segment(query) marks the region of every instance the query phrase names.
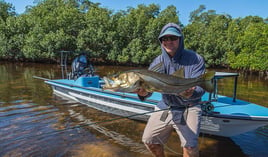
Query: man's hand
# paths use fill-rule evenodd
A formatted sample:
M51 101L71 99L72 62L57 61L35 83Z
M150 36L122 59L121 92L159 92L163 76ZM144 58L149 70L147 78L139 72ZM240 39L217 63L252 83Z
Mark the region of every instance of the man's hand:
M137 89L134 93L136 93L141 96L143 96L143 97L148 95L148 93L145 89L141 88Z
M184 98L188 99L193 95L194 91L196 88L197 87L194 87L190 88L180 93L179 92L179 96L183 97Z

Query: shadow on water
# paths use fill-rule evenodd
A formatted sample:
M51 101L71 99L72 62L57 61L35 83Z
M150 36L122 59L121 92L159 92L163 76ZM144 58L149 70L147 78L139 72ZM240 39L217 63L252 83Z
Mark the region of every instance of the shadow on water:
M44 156L49 157L51 156L66 157L70 156L75 157L118 157L122 156L135 157L147 157L151 156L144 146L141 142L141 138L145 123L127 119L123 119L115 121L95 124L94 122L98 122L110 119L116 118L116 116L92 109L84 105L57 97L52 92L51 88L41 80L34 79L33 76L38 76L51 79L61 77L60 67L56 65L28 64L18 64L0 63L0 157L26 157L30 156L37 157ZM200 149L200 156L209 157L243 157L248 156L257 157L267 153L266 147L268 149L267 126L252 132L229 138L211 136L201 134L199 139ZM253 91L259 95L256 99L261 104L267 105L267 101L263 100L268 91L266 83L260 80L253 83L247 83L243 79L239 81L239 87L246 91L240 96L247 95L246 90ZM179 139L174 132L166 146L166 153L168 157L182 156ZM97 73L102 76L107 74L129 69L129 67L116 67L98 66ZM223 93L229 94L228 91L233 80L220 83L224 88ZM85 126L83 127L74 127L76 126Z

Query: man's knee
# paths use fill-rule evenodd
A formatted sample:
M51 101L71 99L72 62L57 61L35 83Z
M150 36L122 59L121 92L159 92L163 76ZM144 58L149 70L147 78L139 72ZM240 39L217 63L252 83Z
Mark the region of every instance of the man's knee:
M159 157L157 156L161 157L164 156L164 150L162 145L160 144L151 144L145 143L146 147L156 156Z
M199 157L199 152L198 147L185 147L183 148L184 152L183 155L184 153L184 157Z

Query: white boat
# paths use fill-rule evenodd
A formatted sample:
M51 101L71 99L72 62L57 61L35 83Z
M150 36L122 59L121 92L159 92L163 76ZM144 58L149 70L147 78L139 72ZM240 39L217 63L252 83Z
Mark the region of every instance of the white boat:
M216 72L214 79L214 85L215 89L213 93L205 93L202 99L203 104L202 105L203 112L201 126L201 132L207 134L228 137L234 136L243 133L268 125L268 108L252 103L240 100L236 98L236 93L238 73ZM136 94L115 92L104 90L101 88L103 82L100 77L91 73L89 76L81 76L76 79L72 79L68 78L51 80L42 78L48 84L52 87L54 94L61 96L61 97L70 99L101 111L137 120L147 121L151 113L154 112L154 107L161 98L161 94L156 92L150 97L144 101L140 101ZM229 77L234 77L234 88L233 97L229 97L217 94L218 89L217 80L226 78Z

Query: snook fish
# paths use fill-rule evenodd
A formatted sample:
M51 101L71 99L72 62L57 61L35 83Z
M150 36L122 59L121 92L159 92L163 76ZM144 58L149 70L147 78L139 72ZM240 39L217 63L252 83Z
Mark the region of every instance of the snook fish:
M111 77L103 77L105 84L102 89L111 90L117 92L124 92L131 93L136 91L137 89L142 88L149 92L159 92L165 94L171 94L178 95L178 93L182 92L192 87L197 86L201 87L208 92L212 92L213 90L212 80L216 72L212 71L208 72L196 78L184 78L184 69L182 68L177 71L171 75L166 74L158 72L157 68L154 67L153 70L142 70L144 69L136 70L132 70L126 71ZM156 67L160 67L160 62L157 66Z

